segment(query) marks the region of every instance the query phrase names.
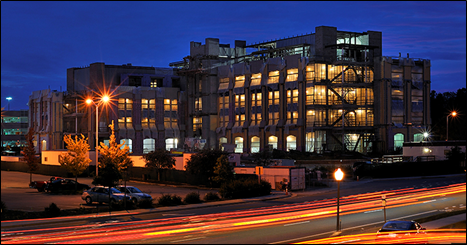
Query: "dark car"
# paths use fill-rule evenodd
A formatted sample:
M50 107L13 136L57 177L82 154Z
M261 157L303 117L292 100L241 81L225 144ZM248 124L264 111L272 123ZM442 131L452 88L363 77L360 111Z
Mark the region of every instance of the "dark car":
M405 240L411 244L410 239L414 239L411 241L417 241L414 243L426 243L427 241L421 237L411 237L425 234L426 229L422 227L419 223L414 221L395 220L386 222L383 226L377 233L377 238L379 242L384 241L383 239L390 241L394 241L394 240L398 241Z
M45 188L47 191L52 192L57 192L69 190L75 190L75 184L76 186L76 190L86 190L92 188L88 185L79 183L74 180L68 179L59 179L47 184Z

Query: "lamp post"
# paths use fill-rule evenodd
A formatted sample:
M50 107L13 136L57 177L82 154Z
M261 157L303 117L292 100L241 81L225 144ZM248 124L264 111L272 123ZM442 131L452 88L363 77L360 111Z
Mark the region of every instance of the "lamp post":
M451 112L451 113L447 115L446 120L446 141L448 141L448 120L449 116L455 117L457 114L457 113L458 112L455 111Z
M8 100L8 112L10 109L10 102L12 99L12 97L6 97L6 100Z
M334 176L337 182L337 218L336 231L339 231L339 207L340 189L340 181L343 179L344 175L344 174L340 168L339 168L335 171Z
M96 108L96 131L95 150L95 155L96 173L96 178L98 175L98 153L97 149L98 145L98 118L99 120L98 113L99 103L96 104L92 99L88 98L86 101L87 105L94 104ZM109 97L106 95L102 97L101 102L105 103L109 101Z

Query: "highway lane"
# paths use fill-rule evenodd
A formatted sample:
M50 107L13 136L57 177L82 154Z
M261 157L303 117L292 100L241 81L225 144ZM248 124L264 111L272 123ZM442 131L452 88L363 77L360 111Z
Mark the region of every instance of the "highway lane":
M89 224L85 227L72 227L73 234L82 234L78 237L67 237L66 228L60 231L54 230L41 230L42 233L51 232L60 237L49 240L48 236L41 241L55 242L70 239L82 243L130 242L147 243L244 243L265 243L281 241L285 239L305 238L311 234L318 234L332 231L335 227L335 200L327 200L296 204L228 212L230 213L215 213L208 215L194 215L182 217L160 218L149 221L145 219L123 222L116 220L110 224ZM444 207L451 207L457 205L461 202L465 205L465 183L449 189L457 188L458 194L444 196L445 189L438 190L434 188L425 191L409 189L397 191L389 195L388 205L401 206L387 209L397 211L391 214L398 218L414 214L423 215L429 212L438 212ZM382 222L381 214L377 215L379 207L374 202L380 202L379 197L380 193L373 193L376 195L360 195L343 197L341 208L343 227L348 222L352 227L369 223ZM100 226L108 237L100 237L100 233L92 235L87 233L95 232ZM2 243L9 243L13 240L3 240L15 235L11 233L4 237L6 233L2 231ZM89 240L78 240L86 233ZM29 233L38 233L23 230L24 234ZM411 203L416 206L403 206ZM27 240L18 240L19 244ZM419 214L420 210L427 210ZM354 220L358 223L349 223ZM112 237L118 235L117 239ZM29 239L25 237L21 239Z

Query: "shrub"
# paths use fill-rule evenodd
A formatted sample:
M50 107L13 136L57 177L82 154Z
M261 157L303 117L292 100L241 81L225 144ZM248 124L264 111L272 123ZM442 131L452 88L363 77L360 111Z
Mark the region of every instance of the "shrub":
M137 203L138 207L143 208L153 208L152 198L151 200L147 199L142 199L144 200L141 200Z
M182 203L181 197L176 195L164 194L158 200L158 204L164 206L172 206L181 205Z
M261 180L259 184L257 180L246 179L248 180L236 180L226 183L222 184L219 193L223 198L243 198L254 197L258 196L269 195L271 190L271 186L269 182Z
M50 207L46 207L44 212L47 217L55 217L59 216L61 211L60 208L59 209L55 203L52 203L48 206Z
M215 201L220 200L220 198L218 194L213 192L209 192L207 193L206 193L204 197L204 201Z
M184 201L187 204L194 204L199 203L201 202L199 194L195 192L190 192L192 193L188 193L185 198Z

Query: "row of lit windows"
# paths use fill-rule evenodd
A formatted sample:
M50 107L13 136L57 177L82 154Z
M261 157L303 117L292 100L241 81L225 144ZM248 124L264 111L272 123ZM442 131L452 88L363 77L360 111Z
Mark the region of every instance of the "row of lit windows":
M18 129L3 129L3 135L26 135L28 133L28 129L26 128L20 128Z
M368 83L373 81L374 77L373 71L368 67L361 67L339 66L321 64L315 64L313 65L307 65L305 72L305 77L307 81L319 81L327 79L337 83L342 82L342 73L344 73L344 82L363 82ZM298 80L298 76L299 72L297 67L291 69L287 69L286 82L293 82ZM275 71L270 71L268 74L267 84L275 84L279 83L280 74L279 69ZM251 75L251 81L250 86L254 86L261 85L261 73L256 73ZM234 88L244 87L245 83L245 75L235 76ZM230 78L220 78L219 83L219 90L223 90L228 89Z
M131 127L132 119L133 100L128 98L118 98L118 118L119 128ZM149 126L149 124L154 125L156 121L155 117L156 101L155 99L144 99L144 97L141 101L141 122L142 126ZM177 122L178 104L176 99L171 100L169 99L164 99L164 127L169 128L176 128Z
M28 117L10 117L4 116L6 117L2 117L2 123L28 123Z

